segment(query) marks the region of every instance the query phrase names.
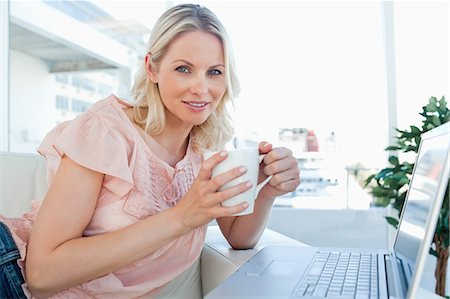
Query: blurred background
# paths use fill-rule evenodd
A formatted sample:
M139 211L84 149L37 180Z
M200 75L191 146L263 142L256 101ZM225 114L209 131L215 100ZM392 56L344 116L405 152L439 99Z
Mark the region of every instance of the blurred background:
M412 124L421 125L419 113L430 97L449 96L449 2L443 1L193 1L209 8L221 19L227 29L233 44L242 91L231 108L236 128L234 145L251 145L265 139L277 146L286 146L292 149L301 169L302 183L297 190L275 200L280 212L310 209L303 219L313 223L325 215L330 223L339 210L352 226L373 217L381 230L380 239L385 232L384 211L375 210L371 196L362 186L365 177L386 166L387 154L383 149L394 142L395 128L407 128ZM135 71L146 53L146 44L154 23L163 12L181 1L4 1L0 2L1 12L0 151L34 153L47 132L63 121L72 119L96 102L112 93L132 102L129 93ZM272 227L293 235L300 232L279 223L275 216L271 223ZM352 218L347 214L355 210L367 211L372 214L358 214ZM354 236L348 235L340 238L344 243ZM319 210L322 216L315 215L313 210Z

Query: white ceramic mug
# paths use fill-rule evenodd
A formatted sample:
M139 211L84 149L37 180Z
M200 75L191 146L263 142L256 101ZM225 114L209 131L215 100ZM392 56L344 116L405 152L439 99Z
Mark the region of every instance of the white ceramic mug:
M245 202L249 203L247 208L242 212L232 215L235 216L245 215L253 213L254 209L254 203L257 196L260 191L268 182L273 177L271 176L267 177L264 181L257 185L259 173L259 165L265 155L260 155L258 149L259 148L244 148L246 149L227 150L228 155L226 159L215 167L212 172L212 178L218 175L240 166L245 166L247 170L243 175L223 185L218 191L221 191L245 182L248 181L252 182L252 187L248 190L229 199L222 202L222 206L231 206ZM208 152L203 154L205 160L217 153L218 152Z

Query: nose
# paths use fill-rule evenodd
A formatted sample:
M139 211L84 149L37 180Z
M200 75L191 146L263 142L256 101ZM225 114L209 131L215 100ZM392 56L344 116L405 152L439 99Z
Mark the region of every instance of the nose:
M204 94L208 92L208 85L207 78L201 75L197 76L196 76L192 79L190 87L190 91L194 94L200 94L198 95Z

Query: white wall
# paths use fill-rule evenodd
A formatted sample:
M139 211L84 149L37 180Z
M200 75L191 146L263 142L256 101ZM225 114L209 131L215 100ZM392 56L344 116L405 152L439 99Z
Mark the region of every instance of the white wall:
M449 10L450 3L446 1L396 1L394 5L395 17L395 41L396 53L397 83L398 117L398 126L402 129L409 128L410 124L420 125L423 118L418 113L422 112L421 107L427 104L429 97L434 96L439 99L445 95L448 104L450 99L449 90L450 77L449 72L449 47L450 43Z
M56 125L54 117L56 110L55 106L54 85L53 79L45 63L41 60L17 51L11 50L11 56L10 95L11 103L10 107L11 127L11 151L18 152L34 152L47 132ZM27 135L28 142L23 142L25 135Z

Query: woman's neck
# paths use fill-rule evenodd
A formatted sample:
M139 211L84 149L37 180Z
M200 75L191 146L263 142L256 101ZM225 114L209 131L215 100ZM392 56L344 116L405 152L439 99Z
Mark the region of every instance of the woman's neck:
M175 164L184 157L186 153L189 140L189 135L190 131L172 130L166 127L163 132L157 135L151 136L163 149L168 155L172 159L170 159L172 163L168 162L170 165L175 166L171 164L176 160Z
M167 162L170 166L174 167L186 154L189 141L189 137L192 127L174 126L167 124L162 132L157 135L150 135L139 125L135 122L132 108L129 108L124 111L131 120L132 120L148 147L162 159Z

